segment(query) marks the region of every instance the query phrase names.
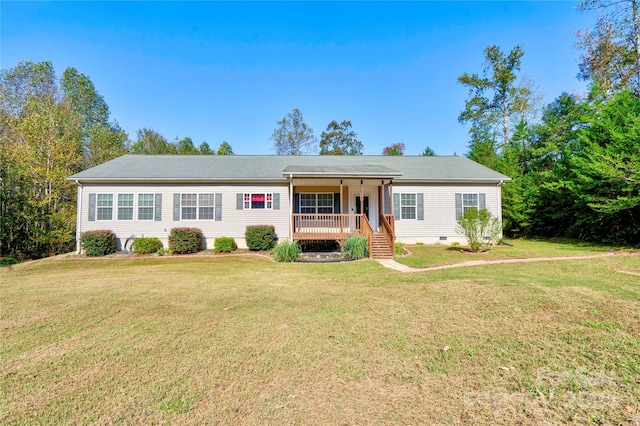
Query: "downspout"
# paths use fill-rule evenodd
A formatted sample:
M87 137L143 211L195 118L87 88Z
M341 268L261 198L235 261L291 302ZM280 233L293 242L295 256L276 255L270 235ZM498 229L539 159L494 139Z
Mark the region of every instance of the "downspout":
M289 180L290 178L289 184L289 188L290 200L289 204L290 208L289 221L289 237L292 242L293 240L293 208L294 201L293 186L293 182L292 173L290 173Z
M80 241L81 231L82 205L83 187L81 183L77 180L74 181L78 186L77 195L78 199L77 201L76 236L76 253L77 255L81 253L81 246Z
M500 222L501 229L500 232L500 238L504 237L503 236L503 231L502 233L503 228L502 223L503 223L502 212L501 191L501 187L504 182L505 181L501 179L498 184L496 188L497 188L497 211Z

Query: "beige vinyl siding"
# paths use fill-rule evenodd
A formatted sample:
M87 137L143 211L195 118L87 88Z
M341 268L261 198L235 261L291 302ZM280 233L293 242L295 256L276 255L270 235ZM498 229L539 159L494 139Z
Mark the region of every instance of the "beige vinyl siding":
M241 248L246 247L243 236L248 225L273 225L279 239L289 239L290 200L288 184L244 185L193 185L147 184L113 185L85 184L78 191L82 196L80 202L79 232L98 229L112 229L122 245L129 237L159 237L167 247L167 240L170 230L175 227L195 227L203 230L206 248L213 249L214 239L221 236L233 237ZM423 193L424 219L400 220L395 221L396 240L405 243L422 242L426 244L439 243L449 244L454 241L465 242L456 232L455 193L484 193L486 206L492 214L500 217L500 186L493 184L436 184L422 185L393 183L393 193ZM205 193L222 194L221 221L209 220L173 220L173 203L175 193ZM279 194L280 209L237 210L237 193L266 193ZM89 221L89 194L113 194L113 219L106 221ZM162 194L162 220L138 220L138 194ZM118 194L134 194L134 220L117 220L117 204ZM352 187L343 185L342 213L350 212L354 196L359 194L359 185ZM326 192L339 193L340 189L333 180L333 185L295 186L295 192ZM365 193L371 193L370 207L373 215L377 210L377 188L365 186ZM441 241L439 237L447 237L447 241Z
M395 220L396 241L410 244L421 242L427 244L439 243L448 244L455 241L465 243L465 239L455 232L456 224L455 199L455 193L485 193L486 208L496 217L501 214L499 193L500 189L495 185L450 185L444 184L422 185L409 185L393 184L393 194L410 193L422 193L424 202L424 220ZM440 240L440 237L447 237L447 240Z
M122 245L130 237L159 237L166 246L169 233L173 227L193 227L201 229L205 238L206 249L212 249L215 238L220 236L233 237L241 248L245 247L244 236L247 225L274 225L278 238L285 239L289 238L289 201L288 186L284 185L154 185L150 184L128 185L108 185L84 184L81 191L82 195L80 217L78 221L80 225L80 232L99 229L108 229L114 232ZM187 220L173 221L173 207L175 193L207 193L222 194L221 221L209 220ZM236 194L247 192L280 194L280 210L263 209L257 210L236 210ZM114 212L112 220L103 220L89 221L89 195L93 194L114 194ZM160 221L152 220L138 220L138 194L162 194L162 217ZM117 194L134 194L134 220L117 220Z

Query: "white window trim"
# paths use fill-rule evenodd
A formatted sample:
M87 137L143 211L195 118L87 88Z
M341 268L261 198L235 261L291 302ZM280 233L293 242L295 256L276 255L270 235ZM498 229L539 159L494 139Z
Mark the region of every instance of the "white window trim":
M215 193L201 192L185 192L180 194L180 221L215 221ZM196 195L196 206L183 206L182 199L182 195ZM191 218L185 219L183 216L183 207L194 208L196 209L196 218L192 219ZM211 206L200 206L200 195L211 195L213 201ZM213 214L211 218L200 218L200 207L204 207L213 209ZM154 198L154 204L155 202L155 196Z
M273 210L273 192L243 192L243 210ZM253 195L264 195L265 199L264 204L265 202L265 207L261 208L253 208L251 199Z
M145 192L136 194L135 199L136 197L135 204L135 219L146 222L147 221L155 221L156 208L155 204L156 200L155 197L155 193L149 193ZM140 206L140 195L151 195L152 202L151 206ZM150 219L144 219L140 218L140 208L148 209L150 208L152 212Z
M335 204L334 193L320 192L299 192L300 196L298 202L298 211L301 212L303 214L334 214L335 212L334 207L335 209ZM315 205L313 206L302 206L302 196L303 194L307 195L312 194L310 195L315 195ZM331 206L318 206L318 195L331 195ZM331 213L318 213L318 208L328 208L331 207ZM315 213L303 213L302 212L302 208L310 208L312 207L315 209Z
M135 212L136 198L136 194L129 192L120 193L114 194L114 204L116 204L114 209L115 217L114 219L118 221L128 222L136 220ZM132 206L120 206L119 199L121 195L132 195ZM121 219L119 213L120 208L124 208L131 209L131 219Z
M399 206L400 220L405 221L410 221L417 220L418 216L417 205L418 201L417 192L403 192L399 194ZM402 195L413 195L414 197L415 204L411 205L403 205L402 200L403 199ZM403 207L407 208L412 207L414 211L414 218L405 218L403 215Z
M467 209L475 207L473 206L465 206L465 195L475 195L476 197L476 204L475 206L476 210L480 210L480 193L474 192L475 193L469 192L465 192L467 193L461 193L462 197L462 212L463 216L466 210Z
M114 208L114 204L117 199L117 194L111 193L96 193L95 212L95 221L106 222L114 221L114 219L117 213ZM101 195L111 195L111 207L103 206L99 206L99 199ZM111 208L111 219L100 219L100 209L106 209Z

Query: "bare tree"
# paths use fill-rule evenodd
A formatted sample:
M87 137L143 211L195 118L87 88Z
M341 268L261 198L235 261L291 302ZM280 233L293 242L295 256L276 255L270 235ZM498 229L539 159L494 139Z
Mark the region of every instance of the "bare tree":
M313 129L304 122L302 114L297 107L278 121L278 126L274 131L271 137L274 143L274 149L277 155L301 155L313 153L317 150L317 139L313 134Z

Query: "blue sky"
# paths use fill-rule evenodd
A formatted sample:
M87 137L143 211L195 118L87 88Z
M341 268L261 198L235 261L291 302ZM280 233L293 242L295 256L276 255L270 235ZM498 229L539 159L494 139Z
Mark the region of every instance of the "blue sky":
M427 145L441 155L465 154L468 142L467 129L456 121L468 93L456 80L464 72L481 72L484 47L494 43L507 52L518 43L525 49L521 73L536 81L548 103L563 92L584 94L586 85L576 79L580 52L574 48L575 31L593 25L594 17L575 11L576 2L480 2L204 2L14 2L0 1L1 68L12 68L19 60L52 61L59 76L69 66L89 76L110 107L111 115L134 140L137 129L149 126L171 140L189 135L196 145L205 140L214 148L226 139L237 154L273 154L271 136L277 121L294 108L299 108L318 138L331 120L350 120L364 146L364 154L380 154L384 147L396 142L405 142L407 155L419 155Z

